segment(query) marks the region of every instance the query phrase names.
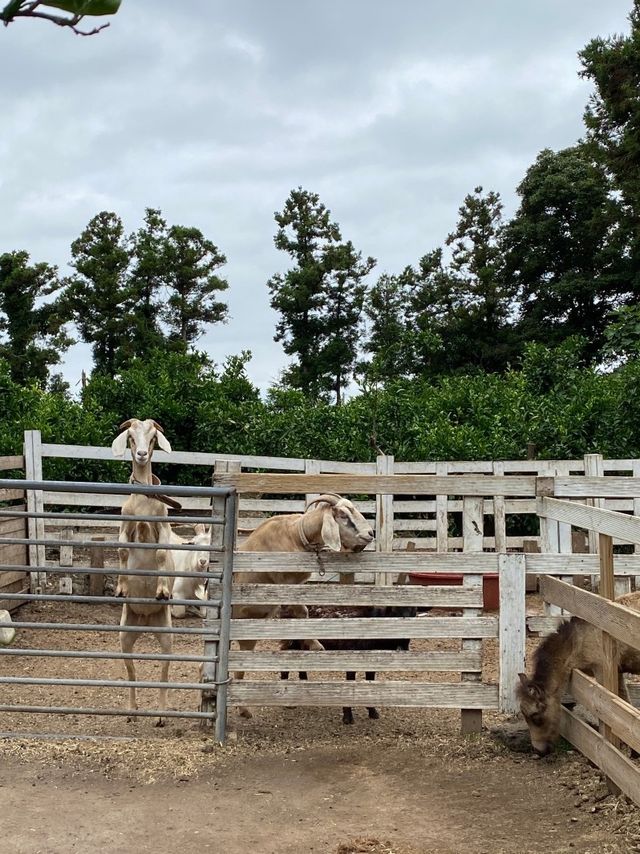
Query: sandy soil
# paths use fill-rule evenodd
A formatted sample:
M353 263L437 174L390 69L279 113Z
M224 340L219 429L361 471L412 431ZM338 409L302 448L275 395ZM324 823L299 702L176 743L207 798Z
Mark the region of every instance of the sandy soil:
M104 850L140 854L200 850L229 854L307 852L334 854L450 854L454 852L577 852L605 854L640 851L640 812L623 798L610 796L599 773L573 751L560 751L547 760L532 759L521 726L496 714L486 715L483 734L466 738L459 734L459 713L451 711L383 709L379 721L369 721L363 708L355 710L355 726L343 727L339 709L258 709L249 722L230 712L231 740L223 747L217 746L191 721L171 720L165 729L155 729L150 718L128 724L121 718L0 714L0 730L5 734L41 732L57 737L45 739L6 737L0 739L0 826L14 854ZM123 662L6 657L0 659L1 673L123 678ZM7 701L69 705L123 705L125 692L96 688L51 688L21 686L7 690ZM20 620L118 623L118 607L104 606L85 610L83 605L42 603L21 608ZM24 631L20 645L87 649L87 637L74 632ZM171 680L197 681L197 664L173 664ZM117 649L117 634L102 632L91 636L90 648ZM195 709L195 693L172 691L170 706ZM485 642L487 680L496 679L495 643ZM180 638L175 651L196 651L199 643ZM140 674L155 678L158 664L146 664ZM147 691L140 704L152 707L156 699ZM154 651L151 639L140 641L139 650ZM440 641L429 648L446 648L456 641ZM449 680L450 674L434 674L434 678ZM58 734L86 737L59 739Z

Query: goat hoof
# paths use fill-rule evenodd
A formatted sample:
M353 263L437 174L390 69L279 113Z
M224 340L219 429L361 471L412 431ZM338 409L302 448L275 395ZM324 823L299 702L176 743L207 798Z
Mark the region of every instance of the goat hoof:
M370 719L374 719L376 720L380 718L380 716L376 708L370 708L368 711L368 715Z
M157 728L161 728L165 727L165 723L163 719L161 718L159 718L155 724L156 729Z
M354 722L353 717L348 717L344 716L342 720L344 725L353 725Z

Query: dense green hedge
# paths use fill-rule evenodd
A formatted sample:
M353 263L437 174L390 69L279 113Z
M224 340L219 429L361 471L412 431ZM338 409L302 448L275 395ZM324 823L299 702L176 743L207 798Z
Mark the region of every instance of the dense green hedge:
M309 403L299 392L275 388L264 401L245 375L243 358L231 358L222 372L216 372L204 357L162 353L150 363L135 362L117 379L93 376L79 401L35 388L22 388L11 382L6 365L0 363L0 391L4 404L0 417L0 454L20 453L24 429L41 429L44 442L109 445L123 419L153 417L162 424L175 449L349 460L375 460L375 444L400 460L453 459L524 459L528 442L535 443L540 458L578 458L589 452L599 452L610 458L640 457L640 361L636 360L608 373L579 366L579 349L570 342L554 352L535 344L528 352L522 370L499 374L449 377L434 383L401 381L362 391L341 407ZM73 479L124 479L122 463L48 460L45 477ZM194 470L166 466L160 476L174 482L194 479ZM205 484L210 471L195 472L195 479Z

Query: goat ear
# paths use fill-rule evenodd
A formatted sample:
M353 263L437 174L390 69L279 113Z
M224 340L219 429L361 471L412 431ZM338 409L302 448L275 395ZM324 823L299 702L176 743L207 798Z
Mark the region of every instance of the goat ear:
M159 448L168 453L171 453L171 446L169 442L162 432L156 430L156 440Z
M204 524L198 523L194 525L194 530L196 535L201 535L206 533L206 527Z
M115 457L124 457L127 448L128 438L128 426L112 443L112 452Z
M518 675L521 684L523 688L528 689L530 683L529 679L526 674L521 672Z
M324 511L321 534L324 545L330 550L340 552L342 546L340 534L340 528L333 515L331 508Z

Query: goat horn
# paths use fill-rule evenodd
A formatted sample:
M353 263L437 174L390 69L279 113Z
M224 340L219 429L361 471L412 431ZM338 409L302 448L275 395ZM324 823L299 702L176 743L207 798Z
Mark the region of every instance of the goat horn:
M305 509L308 510L313 504L322 502L327 503L332 506L335 506L342 497L342 496L336 493L325 493L312 500L308 502Z
M122 430L127 429L131 426L133 419L129 419L121 424L120 425L119 429Z
M152 420L152 422L156 429L162 433L164 433L164 430L160 424L154 420Z

